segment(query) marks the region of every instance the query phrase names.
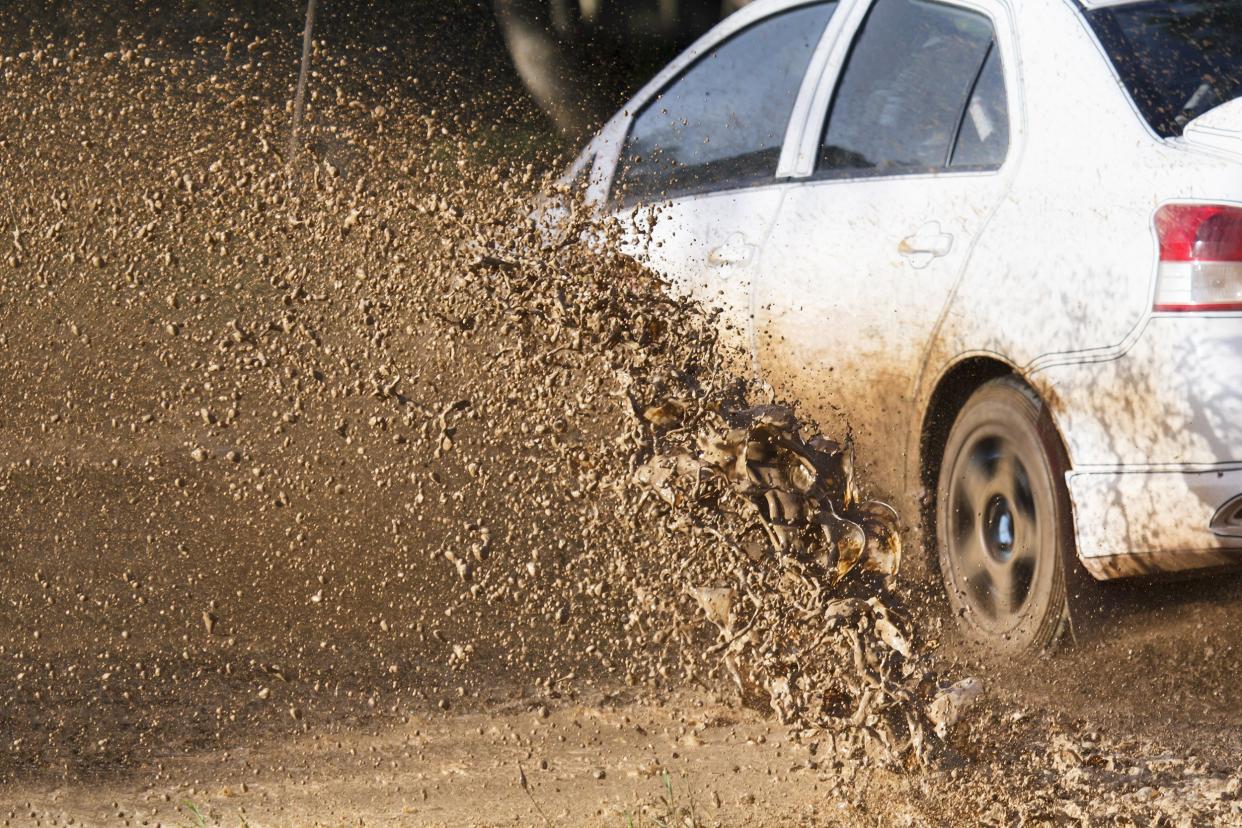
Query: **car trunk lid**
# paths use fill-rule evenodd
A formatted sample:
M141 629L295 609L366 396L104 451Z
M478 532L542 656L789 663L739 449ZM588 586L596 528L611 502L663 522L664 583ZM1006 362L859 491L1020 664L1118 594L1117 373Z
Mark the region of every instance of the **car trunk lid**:
M1231 154L1242 157L1242 98L1237 98L1212 109L1188 123L1184 129L1182 136L1183 141L1195 147L1201 147Z

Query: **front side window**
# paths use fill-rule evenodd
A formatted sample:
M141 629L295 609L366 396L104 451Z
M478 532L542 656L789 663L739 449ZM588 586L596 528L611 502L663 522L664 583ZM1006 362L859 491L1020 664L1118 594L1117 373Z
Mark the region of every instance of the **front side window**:
M818 157L817 170L832 175L891 174L934 171L948 167L966 107L994 44L991 21L982 14L924 0L876 0L861 28L842 73L828 117ZM1002 107L990 133L982 118L970 124L996 141L1004 112L1002 79Z
M696 192L740 187L773 181L792 109L813 52L837 3L807 5L764 19L716 46L692 65L640 111L624 144L614 185L614 202L626 203L658 200Z
M1170 3L1163 0L1104 7L1088 13L1088 17L1129 92L1153 130L1165 137L1178 136L1187 122L1213 108L1242 95L1242 0L1184 0Z

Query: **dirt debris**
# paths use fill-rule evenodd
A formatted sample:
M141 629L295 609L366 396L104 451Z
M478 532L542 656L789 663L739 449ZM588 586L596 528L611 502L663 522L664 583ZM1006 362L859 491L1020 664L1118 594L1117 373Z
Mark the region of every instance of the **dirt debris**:
M125 47L159 59L119 62L72 39L43 47L56 61L6 60L11 154L35 158L28 187L14 195L17 260L5 271L8 395L5 490L37 507L9 516L5 593L33 607L28 567L55 572L39 589L66 613L8 629L12 710L46 711L67 694L85 693L85 708L55 722L49 740L18 742L10 769L64 762L70 778L89 768L142 761L164 741L162 707L189 693L212 710L190 739L232 739L254 721L281 729L266 701L300 724L358 698L393 713L425 702L447 707L480 691L500 665L554 697L576 681L618 681L659 688L697 677L714 682L712 639L684 588L716 578L752 515L712 518L648 498L634 483L634 470L673 429L721 404L744 405L745 387L721 367L710 313L668 301L654 277L623 256L575 240L550 250L530 207L540 182L530 167L480 164L470 131L395 97L357 109L349 93L316 100L307 153L292 160L272 155L286 119L254 70L211 56L208 76L196 64L219 44L202 43L189 58L141 41ZM782 561L832 554L837 579L859 559L870 565L894 549L863 556L865 516L844 491L802 490L770 463L763 490L785 512L764 523ZM799 721L808 685L790 676L786 650L744 670L769 690L784 681L782 716ZM761 651L756 625L728 645L731 670ZM73 334L52 364L36 348L48 326ZM839 617L881 630L888 613L868 605ZM793 510L799 497L826 535L810 541ZM74 142L99 111L109 111L116 129ZM141 142L125 138L144 120L168 125L169 132ZM87 578L72 575L97 538L107 543ZM62 527L50 557L35 522ZM842 462L814 442L799 448L806 459ZM54 108L36 104L49 84L60 89ZM135 725L100 741L116 717ZM384 106L386 132L373 129L375 106ZM349 64L323 46L317 59ZM657 402L675 387L686 402ZM35 494L56 476L71 483ZM576 239L587 218L571 217Z
M908 634L895 621L885 583L897 575L902 550L896 513L880 501L861 501L853 474L852 448L818 435L804 441L795 413L788 406L766 405L734 410L694 398L688 395L644 408L643 419L655 426L659 451L636 469L635 477L701 531L698 555L705 559L703 570L723 579L710 586L686 586L720 638L704 655L719 654L745 699L763 698L783 723L817 731L844 755L869 753L887 762L927 762L932 748L921 698L935 682L930 669L913 656ZM685 424L692 406L706 404L699 431ZM872 576L849 579L855 568Z

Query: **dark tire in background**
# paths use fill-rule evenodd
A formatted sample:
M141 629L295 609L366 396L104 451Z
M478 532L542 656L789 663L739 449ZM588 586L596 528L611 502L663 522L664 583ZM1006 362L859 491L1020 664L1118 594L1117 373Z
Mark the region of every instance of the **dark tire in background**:
M937 489L936 520L939 565L951 608L967 638L993 651L1013 653L1050 648L1067 628L1069 619L1066 583L1067 562L1073 553L1072 516L1063 478L1067 465L1058 435L1040 397L1016 378L1005 377L988 382L972 395L957 416L946 443Z
M580 142L603 123L636 90L699 35L743 4L747 0L493 0L495 13L513 63L532 96L565 136Z

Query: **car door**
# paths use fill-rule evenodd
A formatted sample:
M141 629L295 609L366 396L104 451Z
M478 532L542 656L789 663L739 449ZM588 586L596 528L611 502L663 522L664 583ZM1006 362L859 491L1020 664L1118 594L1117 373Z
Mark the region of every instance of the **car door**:
M622 247L667 278L676 294L692 297L721 312L720 321L725 341L738 346L747 359L753 353L752 286L760 253L783 193L777 172L793 109L813 55L837 4L829 1L796 5L760 19L706 49L696 59L638 107L623 141L609 198L626 231Z
M756 344L761 371L779 395L797 398L824 426L851 427L870 478L892 494L903 486L905 441L914 386L931 337L977 234L1004 192L1011 117L1005 70L1010 39L997 37L997 21L974 2L968 7L925 0L874 0L852 38L843 38L835 74L831 58L825 75L821 117L803 155L814 160L803 180L785 194L768 238L765 278L757 283L755 297Z

